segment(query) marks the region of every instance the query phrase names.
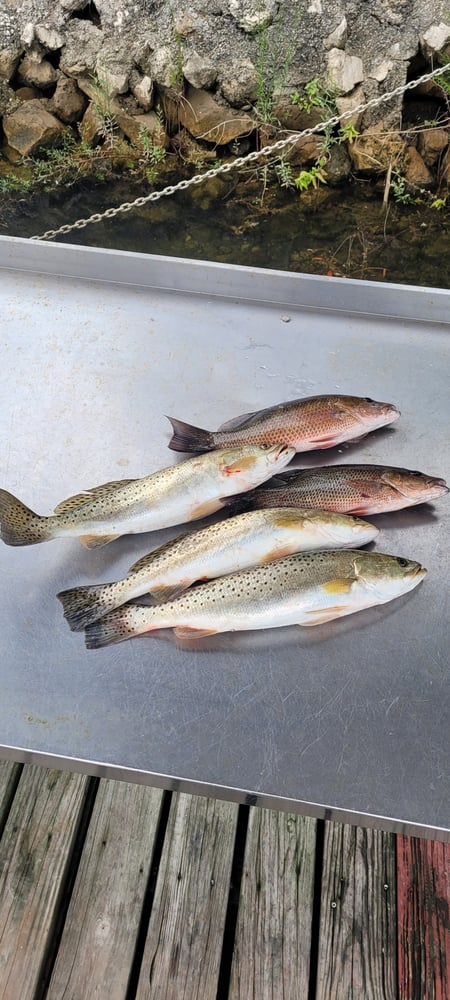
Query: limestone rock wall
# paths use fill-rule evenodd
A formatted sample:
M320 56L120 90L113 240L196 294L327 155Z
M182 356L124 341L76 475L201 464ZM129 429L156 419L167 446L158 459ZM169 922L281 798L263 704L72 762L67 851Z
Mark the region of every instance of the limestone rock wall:
M53 141L58 125L51 127L48 116L66 124L80 121L92 96L92 78L100 79L103 92L123 116L147 115L157 104L166 101L166 116L212 145L223 145L249 134L263 122L269 124L276 110L292 107L292 96L318 78L341 112L404 83L412 67L425 70L450 43L450 8L448 0L217 0L101 0L4 0L0 4L0 114L3 118L3 154L14 161L28 149ZM359 130L399 127L402 98L367 113L358 123ZM23 126L21 106L27 100L34 106L26 112L27 126Z

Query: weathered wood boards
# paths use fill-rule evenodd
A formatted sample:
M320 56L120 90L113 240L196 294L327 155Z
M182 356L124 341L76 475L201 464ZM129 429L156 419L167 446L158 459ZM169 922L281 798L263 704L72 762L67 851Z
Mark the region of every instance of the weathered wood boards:
M231 803L179 794L173 799L160 866L137 993L136 1000L215 1000L219 972L238 811L238 807Z
M95 997L111 1000L124 1000L134 955L143 903L150 872L163 794L160 790L114 781L103 780L99 786L49 989L46 1000L59 1000L65 996L79 1000Z
M251 809L245 853L234 951L232 964L229 1000L247 1000L251 998L277 998L284 1000L297 1000L308 997L312 912L313 907L316 821L291 814L277 813L271 810Z
M89 779L83 776L28 766L23 770L0 843L0 997L4 1000L33 1000L44 969L51 934L69 867L86 785Z
M397 840L398 930L399 1000L447 1000L450 996L450 844L446 844L399 836Z
M395 856L395 835L327 822L325 832L319 946L317 976L317 1000L394 1000L397 996L396 957Z

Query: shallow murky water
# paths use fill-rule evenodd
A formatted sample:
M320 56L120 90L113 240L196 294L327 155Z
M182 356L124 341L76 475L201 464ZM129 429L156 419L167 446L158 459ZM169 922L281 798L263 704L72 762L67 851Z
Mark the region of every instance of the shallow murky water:
M340 188L325 188L302 195L273 186L265 191L261 177L249 182L217 179L110 220L74 232L58 241L95 246L304 272L450 288L450 221L448 211L390 203L387 211L383 208L381 194L372 184L356 184ZM20 200L14 207L0 206L0 233L28 237L149 193L149 187L131 183L128 179L102 185L80 187Z

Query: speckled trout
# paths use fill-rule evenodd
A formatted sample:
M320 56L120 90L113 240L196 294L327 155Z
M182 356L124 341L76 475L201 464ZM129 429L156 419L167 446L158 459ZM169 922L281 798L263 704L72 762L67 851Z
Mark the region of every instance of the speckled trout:
M318 625L375 605L383 604L408 592L420 583L427 572L420 564L400 557L348 549L295 554L250 570L232 574L194 588L170 602L152 607L125 605L85 629L86 644L89 649L110 645L153 630L173 628L179 638L196 638L221 632L273 628L295 624L306 626Z
M443 479L415 471L399 468L363 464L326 466L288 472L278 475L266 485L238 499L230 501L231 508L244 510L288 506L309 507L344 513L371 515L398 510L437 499L450 491Z
M78 537L87 548L101 546L122 535L152 531L202 518L218 510L227 496L256 487L286 465L294 455L294 448L280 444L269 447L251 445L200 456L156 472L144 478L107 483L69 498L56 506L54 515L47 517L37 515L10 493L0 489L0 537L9 545L28 545L59 537Z
M370 432L398 419L400 412L394 404L375 401L369 398L339 395L322 395L289 401L268 408L236 417L224 424L216 431L211 432L170 417L173 434L168 446L173 450L183 452L201 452L247 444L264 444L285 443L295 448L296 452L330 448L343 442L360 439Z
M112 583L82 586L63 591L57 595L63 606L65 616L72 630L78 631L120 605L150 592L156 604L172 599L195 582L207 580L262 564L298 551L363 545L375 538L379 529L360 519L321 511L283 508L279 510L254 511L242 514L201 529L180 535L142 558L132 566L126 578Z

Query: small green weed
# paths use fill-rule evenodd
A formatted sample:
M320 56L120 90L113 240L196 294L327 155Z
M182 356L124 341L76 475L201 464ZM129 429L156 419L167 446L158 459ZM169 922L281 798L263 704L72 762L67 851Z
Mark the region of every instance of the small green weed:
M326 157L322 156L317 161L309 170L302 170L298 176L294 180L294 184L301 192L311 187L317 189L320 184L327 184L327 178L324 169L326 162Z

